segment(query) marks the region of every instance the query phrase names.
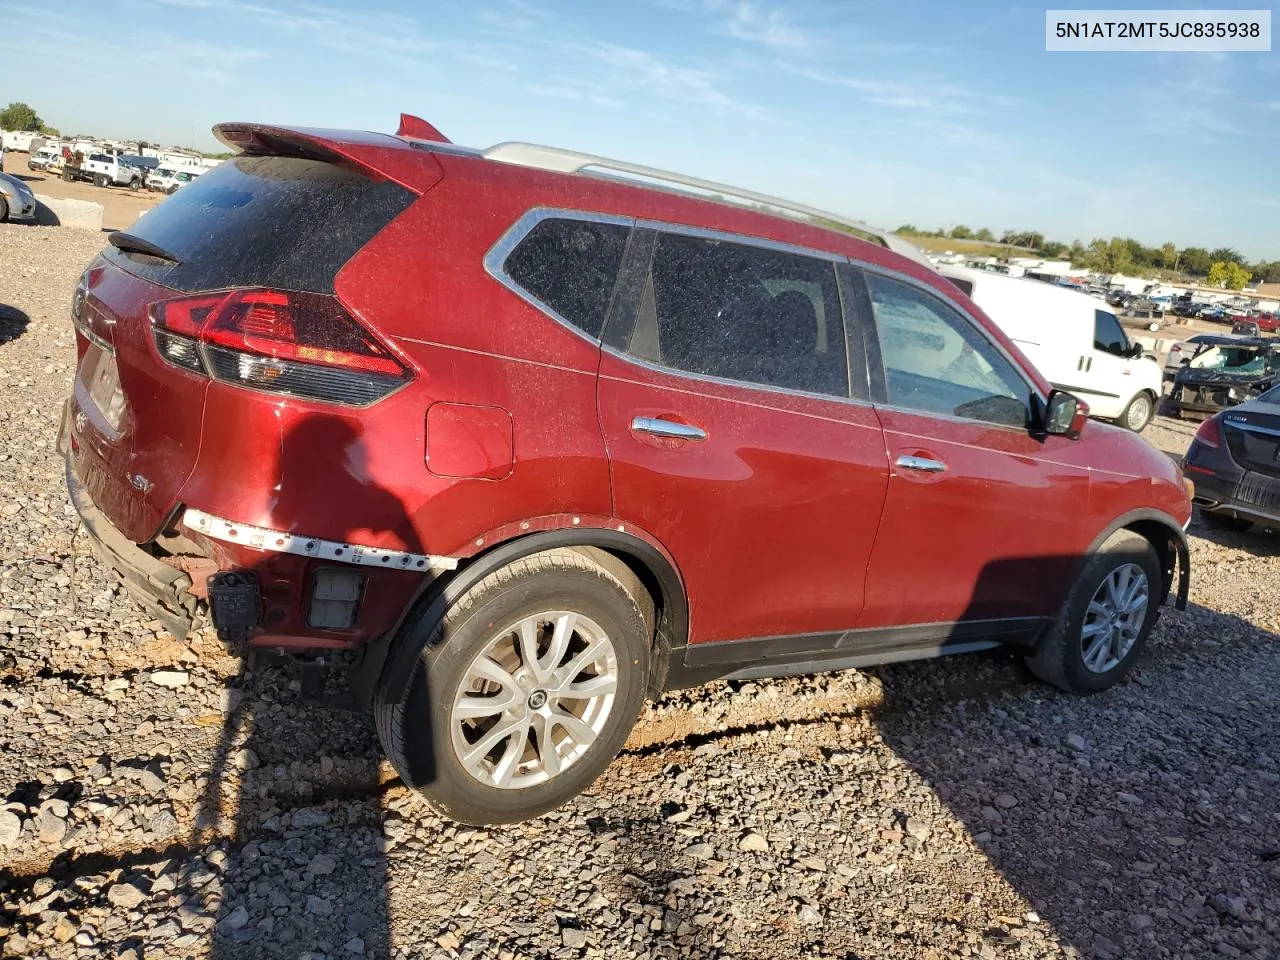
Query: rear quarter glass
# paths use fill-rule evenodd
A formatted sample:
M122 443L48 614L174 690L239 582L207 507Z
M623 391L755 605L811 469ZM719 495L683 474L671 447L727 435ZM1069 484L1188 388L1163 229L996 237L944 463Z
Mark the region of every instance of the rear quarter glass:
M414 193L390 181L378 182L342 166L318 160L275 156L238 156L195 179L124 232L150 242L178 259L178 264L108 246L105 256L130 273L183 292L257 286L332 294L336 273L358 250L414 200Z

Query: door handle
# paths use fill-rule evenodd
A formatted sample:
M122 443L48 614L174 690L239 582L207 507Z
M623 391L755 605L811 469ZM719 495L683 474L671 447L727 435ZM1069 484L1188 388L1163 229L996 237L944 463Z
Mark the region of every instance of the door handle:
M929 473L940 473L947 469L945 462L928 458L911 455L901 455L895 462L895 466L904 469Z
M661 418L641 417L634 417L631 426L632 431L661 437L686 440L705 440L707 435L703 429L689 424L681 423Z

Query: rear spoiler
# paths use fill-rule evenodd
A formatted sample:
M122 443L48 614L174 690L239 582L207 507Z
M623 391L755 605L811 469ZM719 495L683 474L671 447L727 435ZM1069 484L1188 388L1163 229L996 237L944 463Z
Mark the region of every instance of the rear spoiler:
M213 129L214 136L229 148L246 155L287 156L350 164L379 179L391 180L420 195L443 177L443 168L430 152L410 148L402 139L386 134L327 129L282 127L266 124L233 122L216 125Z

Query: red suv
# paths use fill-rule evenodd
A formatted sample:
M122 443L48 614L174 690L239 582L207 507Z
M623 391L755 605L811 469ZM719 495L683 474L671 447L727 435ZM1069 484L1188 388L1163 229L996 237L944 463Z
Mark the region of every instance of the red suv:
M119 233L85 273L72 303L80 360L61 440L73 499L100 549L147 608L181 634L204 597L220 634L234 650L284 650L302 662L308 690L322 668L344 667L356 699L373 710L385 749L403 777L445 814L477 824L517 820L551 809L585 788L621 748L646 696L711 680L830 670L1013 644L1042 678L1074 693L1107 689L1128 671L1169 594L1186 603L1189 490L1177 467L1136 435L1087 419L1085 405L1050 386L974 304L900 240L860 226L824 227L806 207L599 158L516 143L480 151L455 147L424 122L406 117L397 136L235 124L216 129L239 153Z

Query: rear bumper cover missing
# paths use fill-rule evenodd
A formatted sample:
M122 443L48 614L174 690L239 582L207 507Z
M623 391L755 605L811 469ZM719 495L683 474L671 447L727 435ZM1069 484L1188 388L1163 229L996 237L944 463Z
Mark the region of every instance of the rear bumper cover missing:
M69 405L64 412L57 448L64 458L66 482L70 498L91 541L95 554L119 575L123 584L136 601L173 636L182 640L191 630L197 613L197 598L189 592L192 582L188 574L159 560L125 537L96 506L76 474L69 432Z

